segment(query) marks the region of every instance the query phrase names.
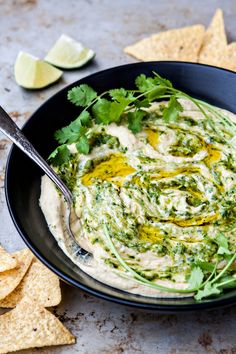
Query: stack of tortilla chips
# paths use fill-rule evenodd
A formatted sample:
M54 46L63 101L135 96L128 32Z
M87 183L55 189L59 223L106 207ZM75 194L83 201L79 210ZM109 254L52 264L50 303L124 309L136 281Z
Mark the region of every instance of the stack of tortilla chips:
M7 253L0 245L0 307L5 308L14 308L0 316L0 353L7 353L23 349L53 345L71 344L75 342L75 338L51 312L44 308L58 305L61 300L61 292L59 278L49 270L38 260L33 255L27 248L12 254Z
M145 61L170 60L197 62L225 68L236 72L236 41L228 45L225 29L222 9L217 9L213 18L207 30L200 24L182 28L180 29L175 29L153 35L125 48L124 52L140 60Z

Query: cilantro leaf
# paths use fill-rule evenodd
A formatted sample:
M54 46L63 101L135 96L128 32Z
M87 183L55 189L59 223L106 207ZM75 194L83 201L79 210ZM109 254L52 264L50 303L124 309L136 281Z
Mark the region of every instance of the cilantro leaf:
M195 296L193 297L198 301L202 300L202 299L213 295L217 295L221 293L221 292L220 288L219 290L217 284L206 283L206 284L203 289L204 290L199 290Z
M77 106L81 106L84 107L88 106L97 96L97 93L90 87L86 84L82 84L82 85L75 87L70 90L69 91L67 96L68 100Z
M162 89L164 93L167 89L172 87L172 85L170 81L161 77L161 76L156 73L154 73L155 75L155 77L146 77L146 75L142 74L137 77L135 81L135 83L138 88L141 92L144 92L149 91L155 88L156 88L157 90L159 85Z
M149 105L151 105L149 100L146 98L142 100L136 100L134 103L135 107L140 108L144 107L147 108L151 106Z
M66 145L62 145L58 147L50 154L50 155L48 158L49 162L54 166L59 166L63 164L68 162L70 160L71 154L69 150Z
M109 94L114 102L111 102L110 110L109 115L110 113L110 122L119 122L121 116L125 109L129 104L135 100L135 97L132 92L127 91L123 88L119 88L121 89L114 89L109 91Z
M146 77L143 73L136 78L136 79L135 83L141 92L143 92L150 102L154 101L153 100L161 98L167 91L169 87L172 87L170 82L167 80L163 79L159 76L158 75L153 78L151 77Z
M94 116L97 123L106 125L111 123L114 122L119 122L121 115L124 111L125 107L129 104L125 101L120 103L116 101L112 102L108 100L103 98L99 98L92 108L92 111Z
M156 86L156 84L153 78L149 77L148 79L146 76L147 75L141 74L136 78L135 83L137 87L141 92L145 92L154 89Z
M61 129L56 131L54 135L55 139L61 144L70 143L76 142L79 138L81 134L80 132L81 126L79 123L76 130L76 125L64 127Z
M136 99L133 93L124 89L125 88L118 88L120 89L115 89L109 90L109 94L112 99L117 101L121 103L125 101L129 102L129 103Z
M161 96L165 94L166 92L166 87L159 85L161 86L158 86L152 90L152 91L147 94L147 96L149 100L149 101L153 101L153 100L161 98Z
M163 113L163 118L166 123L174 122L178 119L179 115L179 113L183 111L183 107L182 106L177 100L175 97L176 96L171 96L171 97L168 103L167 107L164 108Z
M97 102L93 105L92 110L94 116L97 123L101 123L106 125L110 123L111 120L110 115L111 102L108 100L103 98L99 98Z
M78 141L81 135L82 135L86 132L87 128L83 125L88 125L91 118L89 112L85 111L80 114L78 118L72 122L67 126L62 128L62 129L56 131L54 135L55 139L61 144L70 143L68 144Z
M199 287L202 283L204 276L202 269L199 267L194 267L191 272L188 282L190 290L191 289L195 289L199 288Z
M76 145L77 150L81 153L84 154L88 154L90 149L88 138L87 139L86 135L82 135L79 140L79 141Z
M91 116L88 111L84 110L86 111L82 111L78 118L76 119L80 120L80 121L83 126L90 127L91 125L92 119L91 121Z
M118 88L120 89L113 89L109 90L109 94L113 100L117 100L118 102L124 98L126 98L127 91L123 88Z
M227 254L226 255L232 254L231 253L228 248L228 243L227 239L224 235L223 233L218 233L215 239L215 241L219 247L218 251L216 252L221 255Z
M126 102L120 103L116 102L112 102L110 108L110 122L119 122L121 116L124 111L125 107L126 109L127 104Z
M142 121L144 117L146 114L145 112L140 110L136 110L136 111L128 113L128 127L134 134L140 132L142 129Z
M155 75L155 79L154 79L156 84L162 85L167 87L172 88L173 86L171 82L167 79L161 77L158 73L154 72L152 73Z

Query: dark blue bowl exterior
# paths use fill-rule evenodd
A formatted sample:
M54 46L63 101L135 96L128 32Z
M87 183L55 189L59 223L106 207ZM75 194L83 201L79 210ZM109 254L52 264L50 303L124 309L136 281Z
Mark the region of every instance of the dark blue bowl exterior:
M39 259L62 279L71 284L101 298L123 304L146 309L152 309L164 311L180 311L213 308L234 303L236 302L236 290L231 291L219 298L204 301L197 303L191 298L179 299L165 299L144 297L130 294L105 285L95 280L76 267L61 251L48 229L38 203L40 192L40 179L42 175L42 171L14 145L9 154L6 170L5 190L8 207L14 223L19 233L27 245ZM31 117L22 129L25 134L45 159L56 146L53 136L55 130L67 124L78 116L79 110L67 101L67 92L71 87L85 83L91 86L100 93L111 88L123 87L130 89L134 88L134 81L137 76L142 73L149 75L154 71L167 78L178 88L208 102L236 113L236 73L204 65L179 62L149 62L130 64L105 70L89 76L74 83L60 91L43 104Z

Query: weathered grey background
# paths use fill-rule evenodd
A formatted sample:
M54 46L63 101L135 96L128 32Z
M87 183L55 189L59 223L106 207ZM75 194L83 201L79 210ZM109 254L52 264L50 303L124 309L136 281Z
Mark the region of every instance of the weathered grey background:
M227 34L230 41L236 40L236 0L193 0L148 1L140 0L83 0L0 0L0 103L11 115L14 120L21 126L38 106L54 93L64 86L95 71L134 61L122 52L123 47L150 34L168 29L199 23L208 24L216 8L220 6L224 9ZM105 354L166 353L170 354L215 353L223 354L236 352L236 308L233 307L212 312L167 315L149 312L139 311L100 300L63 284L63 303L54 310L68 328L77 336L77 344L69 347L54 348L24 351L24 353L60 353ZM60 82L48 89L35 92L28 92L18 87L14 80L13 67L18 51L23 50L43 58L55 41L62 33L66 33L95 50L97 56L93 63L81 70L66 72ZM21 249L24 245L14 227L7 211L4 193L4 168L10 143L0 134L0 242L10 251Z

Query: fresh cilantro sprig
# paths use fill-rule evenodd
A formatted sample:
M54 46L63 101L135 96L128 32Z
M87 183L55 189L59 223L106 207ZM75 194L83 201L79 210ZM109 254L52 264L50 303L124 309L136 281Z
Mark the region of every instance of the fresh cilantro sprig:
M223 269L217 274L217 265L203 263L201 268L201 262L196 266L192 270L188 281L189 287L186 289L179 289L166 287L155 283L149 280L142 276L133 269L127 263L117 250L108 231L108 227L104 224L103 229L107 244L111 252L115 257L126 272L125 277L132 280L155 289L162 291L171 293L190 294L195 293L195 299L198 301L208 297L218 295L222 293L224 289L235 288L236 286L236 278L232 275L225 275L232 265L236 258L236 253L230 258ZM211 271L211 272L207 279L204 281L205 274L204 270Z
M236 253L235 253L226 264L226 265L219 273L215 273L217 272L212 273L213 276L201 285L195 295L195 299L198 301L211 296L218 295L222 293L224 289L236 287L236 278L232 275L225 276L225 275L233 263L236 259Z
M87 135L88 129L91 125L93 121L98 124L106 125L112 123L120 123L123 116L126 112L127 116L128 128L135 134L141 131L143 122L147 114L143 108L148 108L155 99L170 98L164 113L165 121L172 121L177 119L179 114L182 110L182 107L173 95L176 95L168 90L172 88L171 82L162 78L157 74L153 77L146 77L143 73L136 78L135 83L138 90L127 90L123 88L112 89L99 95L95 90L86 84L75 87L69 90L67 97L70 102L79 107L84 109L77 118L67 126L60 129L55 132L55 138L60 145L49 157L50 162L55 165L60 165L67 162L69 154L66 144L70 144L75 143L78 151L83 154L88 154L90 150L90 142Z
M142 284L158 290L173 293L189 293L194 291L194 289L190 290L190 289L185 290L166 287L161 285L159 285L149 280L142 276L133 269L127 263L119 253L116 248L112 240L107 227L105 224L103 227L105 238L106 236L106 241L109 248L112 253L116 258L120 264L127 273L127 277L133 280Z
M56 131L54 135L56 139L61 145L54 150L49 157L49 161L55 166L59 166L69 161L71 154L66 144L76 143L76 147L79 152L84 154L88 154L90 149L89 142L87 138L86 133L91 124L91 119L90 115L88 111L83 111L76 120L71 123L67 126L61 129Z
M213 115L217 122L223 127L236 134L236 125L220 111L214 107L202 101L198 100L183 92L173 87L172 83L168 80L163 78L158 74L154 72L152 77L148 77L143 74L139 75L135 80L136 89L132 90L127 90L123 88L112 89L99 94L92 88L86 84L75 87L69 90L67 97L71 103L83 109L79 116L71 123L67 126L56 131L55 138L60 145L60 150L56 149L54 153L50 155L50 162L55 165L66 163L68 154L65 144L75 143L79 153L88 154L91 149L92 141L88 136L88 129L93 123L105 125L113 123L120 124L123 118L126 117L128 128L135 134L140 132L147 116L145 109L150 106L153 101L162 100L166 100L166 105L163 111L163 121L167 124L177 123L183 108L179 100L182 98L191 101L200 111L212 130L221 137L224 142L232 143L225 138L224 133L214 124L210 115Z
M88 111L83 111L76 120L75 120L67 126L61 129L56 131L54 137L55 135L56 140L61 144L66 144L64 143L70 144L76 142L86 133L87 129L87 128L90 124L90 115Z

